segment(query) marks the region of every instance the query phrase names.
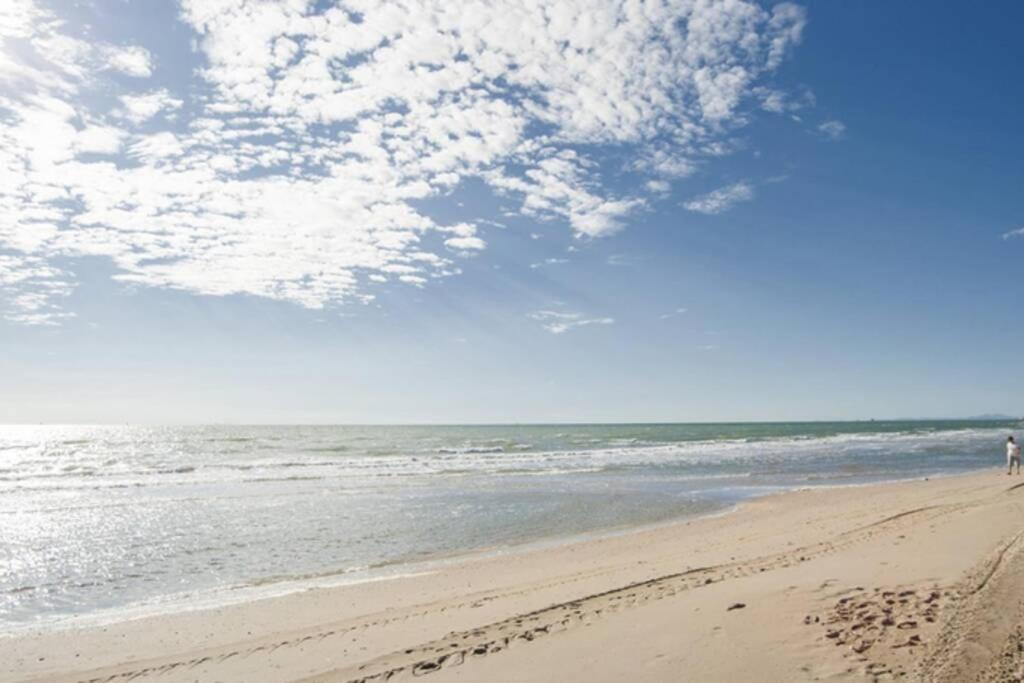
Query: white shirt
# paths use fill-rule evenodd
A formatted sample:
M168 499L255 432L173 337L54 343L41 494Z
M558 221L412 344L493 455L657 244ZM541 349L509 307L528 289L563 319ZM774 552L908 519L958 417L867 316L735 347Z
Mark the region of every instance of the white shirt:
M1011 458L1020 458L1021 449L1019 445L1011 442L1007 442L1007 456Z

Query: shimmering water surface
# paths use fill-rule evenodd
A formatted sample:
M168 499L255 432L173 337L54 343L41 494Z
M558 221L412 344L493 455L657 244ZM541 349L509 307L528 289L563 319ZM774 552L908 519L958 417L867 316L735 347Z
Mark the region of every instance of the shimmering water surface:
M143 604L215 596L240 586L290 584L295 579L323 576L360 576L482 548L497 548L719 511L747 497L796 487L849 484L961 472L1001 464L1005 437L1021 422L852 422L848 423L394 427L270 427L0 426L0 629Z

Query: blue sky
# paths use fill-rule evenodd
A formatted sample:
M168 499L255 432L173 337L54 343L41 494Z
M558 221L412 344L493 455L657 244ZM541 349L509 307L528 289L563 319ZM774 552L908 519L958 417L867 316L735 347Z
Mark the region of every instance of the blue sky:
M814 3L561 2L432 3L310 2L57 3L16 0L0 12L0 422L452 422L843 419L1020 412L1024 236L1019 27L1024 11L1018 4Z

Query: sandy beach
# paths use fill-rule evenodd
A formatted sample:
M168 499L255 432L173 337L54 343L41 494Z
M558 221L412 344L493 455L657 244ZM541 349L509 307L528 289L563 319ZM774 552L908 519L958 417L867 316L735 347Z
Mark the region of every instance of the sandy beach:
M174 613L85 628L22 633L0 639L3 681L395 681L429 674L429 680L509 681L842 680L1017 680L1022 664L1024 603L1024 480L994 470L978 474L871 486L797 491L757 499L727 514L556 547L468 559L419 575L342 587L322 588L220 608Z
M162 0L0 0L0 683L516 683L894 681L1024 681L1024 411L1018 367L1024 342L1024 135L1021 128L1024 3L806 2L802 0Z

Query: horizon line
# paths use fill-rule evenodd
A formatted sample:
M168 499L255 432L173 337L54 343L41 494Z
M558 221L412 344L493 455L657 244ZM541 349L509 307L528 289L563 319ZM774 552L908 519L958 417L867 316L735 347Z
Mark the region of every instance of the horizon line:
M682 425L734 425L738 424L757 425L786 424L836 424L918 422L1024 422L1024 416L1018 417L1000 414L959 417L932 417L844 419L747 420L665 421L587 421L515 422L245 422L225 421L203 422L35 422L0 422L0 427L50 426L121 426L144 427L534 427L557 426L659 426Z

